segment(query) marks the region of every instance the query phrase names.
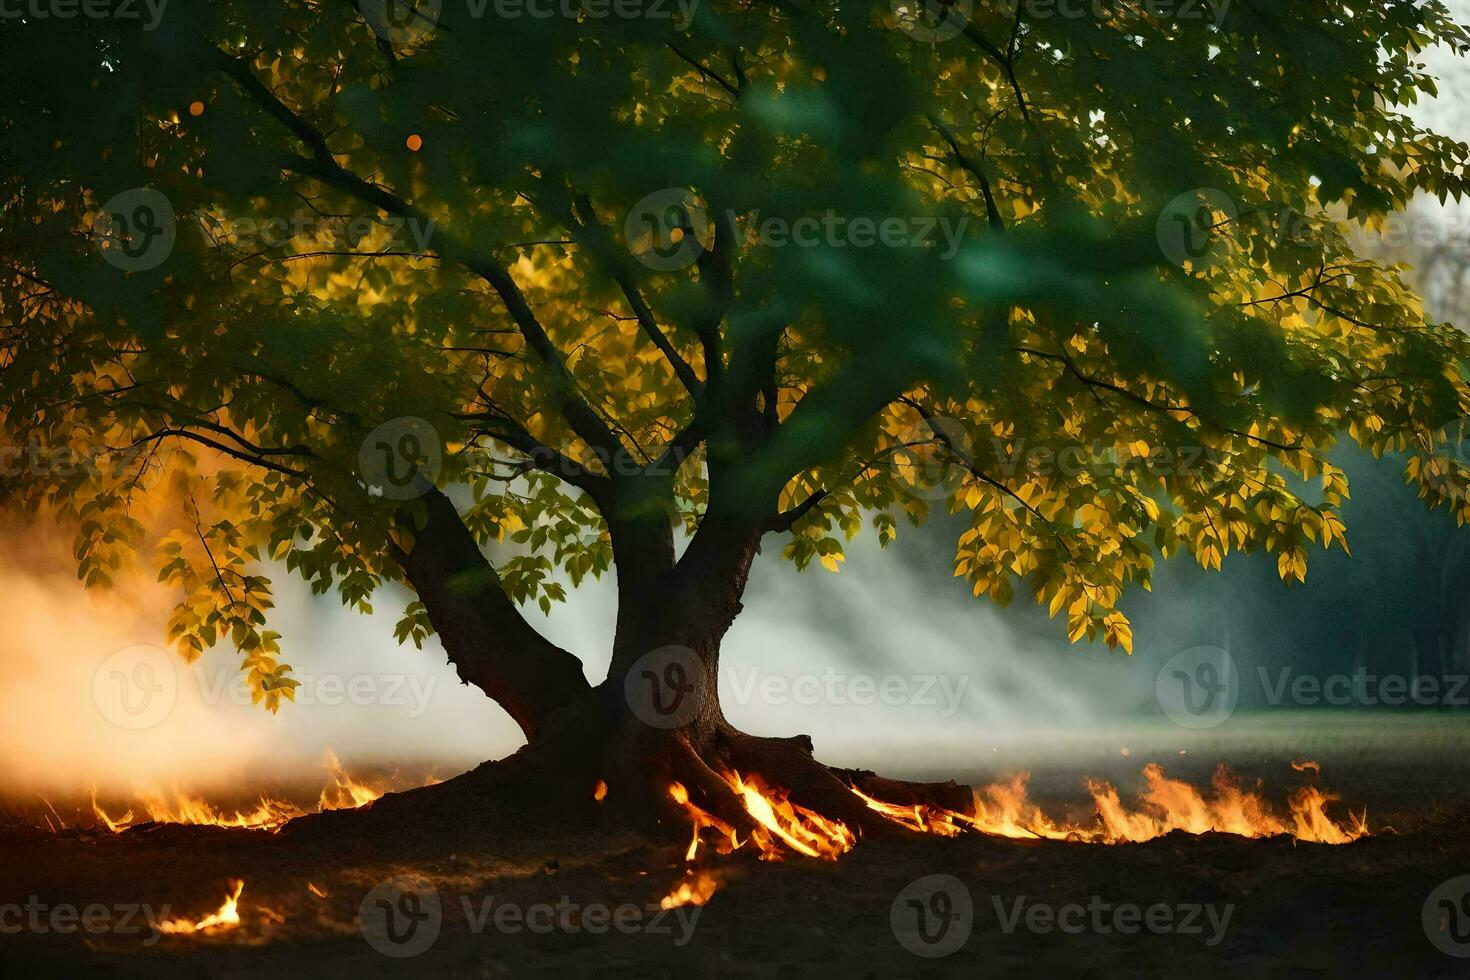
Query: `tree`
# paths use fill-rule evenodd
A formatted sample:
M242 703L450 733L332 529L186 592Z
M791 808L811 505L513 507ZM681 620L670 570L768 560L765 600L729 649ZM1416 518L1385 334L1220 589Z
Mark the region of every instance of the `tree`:
M1393 108L1434 87L1414 58L1428 44L1470 45L1439 2L1380 1L1151 7L853 4L545 5L303 2L175 5L156 21L25 17L4 32L3 423L29 463L6 468L5 500L73 522L81 579L103 587L149 537L145 500L166 499L159 572L182 596L167 629L185 658L228 641L271 709L293 686L268 620L271 567L282 567L361 609L386 581L412 589L399 641L436 634L461 677L503 705L529 738L516 758L451 785L513 778L588 807L595 779L626 813L657 813L672 779L736 827L749 824L720 771L756 772L809 807L865 827L871 820L849 783L907 800L946 792L822 768L806 738L753 738L724 722L714 682L721 638L737 614L753 557L773 540L794 563L838 569L843 541L870 523L883 542L940 506L966 515L955 572L1000 603L1024 580L1070 635L1130 648L1130 625L1115 606L1126 584L1148 585L1155 558L1185 551L1211 569L1232 549L1272 551L1283 579L1304 579L1308 544L1343 544L1344 476L1322 456L1343 434L1375 450L1404 449L1430 501L1466 509L1467 470L1445 449L1444 426L1466 414L1468 346L1456 329L1429 324L1398 274L1352 254L1341 222L1377 222L1419 190L1459 197L1467 146L1421 130ZM575 657L541 637L525 607L564 599L556 569L571 578L616 574L619 609L608 678L592 687ZM507 537L522 549L496 567L483 549ZM1312 501L1290 490L1287 476L1317 481Z

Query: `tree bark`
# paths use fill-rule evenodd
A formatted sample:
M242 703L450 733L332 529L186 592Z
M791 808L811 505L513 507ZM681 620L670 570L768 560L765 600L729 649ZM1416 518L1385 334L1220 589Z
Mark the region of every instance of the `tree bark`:
M545 639L528 623L504 591L497 573L484 556L447 496L433 488L422 498L427 506L427 523L416 532L411 550L398 556L406 577L417 592L453 666L464 681L474 684L506 709L530 740L544 728L550 717L590 691L578 658Z

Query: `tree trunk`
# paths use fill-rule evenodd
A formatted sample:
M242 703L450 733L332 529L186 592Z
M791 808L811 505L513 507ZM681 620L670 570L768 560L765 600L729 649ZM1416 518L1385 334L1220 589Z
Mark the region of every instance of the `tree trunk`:
M816 761L808 735L776 738L751 736L731 726L721 711L718 682L720 642L735 619L761 534L747 523L710 517L675 567L670 536L635 536L631 524L648 516L630 510L615 522L620 608L610 673L596 688L588 686L576 657L545 640L521 617L448 498L434 490L426 496L428 519L400 560L459 674L505 707L526 732L528 743L512 756L438 785L384 797L358 818L329 813L309 817L300 831L346 832L348 823L366 817L377 832L399 832L432 824L471 834L495 822L488 814L512 812L538 820L600 821L681 835L689 833L689 816L670 794L674 782L683 786L691 802L747 835L756 824L731 782L735 773L788 793L792 801L864 833L894 833L897 825L882 818L850 790L855 786L904 803L927 802L963 810L971 804L969 790L952 783L933 785L882 780L868 772L832 770Z
M590 690L577 658L544 638L527 622L504 591L497 574L484 556L447 496L433 488L423 498L427 506L427 521L415 534L411 550L398 556L406 577L417 592L454 668L465 682L474 684L507 710L528 737L533 739L551 716Z

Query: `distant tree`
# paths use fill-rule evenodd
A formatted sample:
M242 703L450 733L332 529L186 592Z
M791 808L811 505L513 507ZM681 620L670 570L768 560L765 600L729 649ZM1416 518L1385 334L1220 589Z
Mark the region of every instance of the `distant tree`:
M1175 16L1125 3L1075 14L1044 4L663 3L536 18L492 3L250 2L172 3L160 20L21 17L0 31L7 98L0 104L3 432L33 463L5 468L4 501L74 523L81 579L100 587L134 557L148 529L138 509L157 488L176 529L160 541L160 576L181 594L167 631L186 658L227 641L272 709L294 685L268 622L270 560L362 610L385 581L414 590L398 639L438 636L456 669L510 712L530 742L514 762L455 783L514 773L550 788L549 801L589 801L594 779L607 781L608 805L655 812L671 778L738 827L749 822L719 770L756 771L818 811L866 826L871 815L843 784L872 777L820 767L807 740L743 735L721 716L714 671L757 550L773 535L793 562L838 568L845 539L870 523L883 543L937 506L965 513L955 572L1001 603L1023 579L1070 636L1130 648L1131 627L1116 605L1128 582L1147 584L1157 556L1184 550L1211 569L1233 550L1273 552L1283 579L1303 579L1309 545L1342 543L1345 478L1323 455L1343 434L1372 449L1404 449L1430 500L1466 511L1467 469L1443 450L1443 427L1466 414L1468 342L1457 329L1430 325L1397 273L1355 256L1331 214L1376 222L1420 191L1460 196L1467 146L1422 130L1393 108L1433 89L1415 57L1428 44L1470 45L1441 3L1403 0L1195 5ZM608 678L590 687L577 658L543 638L521 609L564 599L558 569L573 582L615 571L619 606ZM523 552L494 567L481 549L509 537ZM1287 474L1319 481L1314 503L1290 491ZM58 450L105 465L55 466Z

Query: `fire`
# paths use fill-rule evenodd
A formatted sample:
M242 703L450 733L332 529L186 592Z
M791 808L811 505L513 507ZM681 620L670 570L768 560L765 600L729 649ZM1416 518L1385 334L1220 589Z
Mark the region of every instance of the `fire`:
M718 880L708 872L691 870L660 902L661 909L668 910L690 904L703 906L718 888Z
M1350 824L1343 826L1333 821L1325 812L1325 805L1335 798L1309 786L1295 792L1289 801L1290 820L1277 816L1261 795L1241 788L1237 779L1222 765L1212 779L1213 796L1208 799L1188 784L1167 777L1160 766L1151 762L1143 771L1147 786L1141 795L1142 808L1131 812L1121 804L1115 789L1104 783L1088 784L1104 826L1103 839L1107 842L1146 841L1178 829L1195 834L1214 831L1249 837L1266 837L1287 834L1304 841L1338 844L1351 842L1368 834L1366 815L1350 815ZM1313 763L1298 770L1320 771L1320 767Z
M95 790L93 790L91 796L91 804L94 815L106 826L109 831L116 833L120 832L132 824L134 817L133 811L129 809L122 816L115 818L111 817L97 802Z
M383 795L385 790L357 781L347 771L330 747L325 754L323 764L328 771L331 781L320 795L319 806L321 810L356 808L375 801Z
M1217 832L1255 838L1289 834L1299 840L1332 844L1348 843L1368 834L1366 814L1350 815L1346 826L1331 820L1324 806L1336 798L1309 786L1295 792L1288 802L1289 816L1277 817L1264 797L1243 788L1224 765L1215 772L1209 798L1187 783L1167 777L1160 765L1151 762L1142 770L1146 783L1137 810L1125 806L1115 788L1103 781L1089 780L1086 784L1095 804L1097 826L1057 825L1027 798L1026 782L1030 774L1019 773L974 793L974 814L965 814L920 804L907 807L881 802L853 789L873 810L915 831L953 836L967 828L1007 837L1063 839L1106 844L1147 841L1176 830L1194 834ZM1295 764L1299 771L1321 771L1317 763Z
M216 808L201 798L175 788L165 791L144 791L136 793L133 805L120 815L114 815L99 804L94 790L91 797L92 812L98 823L114 833L123 831L138 822L137 812L146 813L146 819L156 822L276 831L293 819L305 815L307 811L291 803L262 796L252 810L231 812ZM367 804L381 797L386 790L354 778L329 748L322 763L329 773L329 781L319 795L318 810L353 808Z
M166 794L154 792L137 794L137 801L152 822L205 825L239 828L275 830L304 812L293 805L263 796L252 811L227 813L216 809L202 799L175 789ZM93 815L112 832L124 831L135 822L134 809L130 808L120 816L113 817L98 803L94 792L92 796Z
M1302 840L1311 840L1329 844L1344 844L1368 835L1366 811L1359 814L1349 813L1350 826L1342 827L1326 816L1324 808L1326 803L1337 798L1308 786L1297 793L1291 803L1292 814L1294 822L1293 836Z
M262 796L254 809L245 812L237 811L227 814L197 797L175 791L172 799L146 794L140 795L140 799L151 820L160 822L241 828L274 830L305 812L291 804Z
M1026 784L1030 774L1022 772L1014 774L981 790L972 791L975 811L971 824L980 832L1016 838L1078 839L1076 829L1058 826L1043 814L1039 807L1028 799Z
M159 923L157 928L160 932L173 934L184 933L210 933L233 929L239 926L241 920L238 910L238 901L243 891L244 881L238 879L231 882L232 893L226 895L224 902L217 911L198 920L179 918L172 919Z
M953 837L971 831L1015 838L1038 838L1107 844L1148 841L1176 830L1198 835L1214 831L1252 838L1288 835L1302 841L1344 845L1369 834L1366 814L1349 814L1346 824L1337 822L1326 813L1326 805L1337 798L1314 787L1304 787L1290 795L1287 815L1279 816L1261 794L1242 788L1238 779L1223 764L1214 775L1209 796L1179 780L1169 778L1158 763L1150 763L1142 770L1146 784L1135 809L1125 805L1114 786L1099 780L1086 781L1097 813L1091 825L1060 824L1048 817L1027 795L1028 773L1016 773L999 782L973 791L973 813L963 813L925 804L900 805L879 800L852 786L851 791L873 811L915 832ZM855 845L856 837L846 825L791 802L783 790L763 788L757 779L726 771L722 776L758 825L749 838L764 860L779 860L787 849L809 857L835 859ZM684 860L694 862L708 829L713 829L716 852L726 854L744 846L734 826L692 803L685 786L674 781L669 794L689 815L694 830ZM1298 771L1321 772L1317 763L1293 763Z
M693 834L685 856L685 861L692 862L697 855L701 841L701 832L706 828L714 828L721 839L718 846L720 853L727 853L742 846L734 827L690 802L686 788L676 781L670 784L670 796L677 803L685 808L693 823Z
M736 772L731 771L723 776L740 797L746 810L759 824L794 850L807 856L834 859L855 846L856 836L840 821L830 820L813 811L790 802L783 791L762 789L756 780L746 781ZM780 855L779 848L759 828L751 835L764 857L775 861Z
M763 788L755 778L745 779L738 772L730 771L722 774L722 778L739 797L746 811L758 824L748 839L760 853L761 860L780 860L783 855L782 844L804 856L834 859L855 846L856 836L841 821L831 820L816 812L791 802L783 790ZM677 781L670 785L670 795L689 815L693 824L693 835L686 853L686 861L693 861L698 854L703 829L713 828L718 835L716 847L720 853L728 853L743 846L736 829L727 822L690 802L686 788Z

